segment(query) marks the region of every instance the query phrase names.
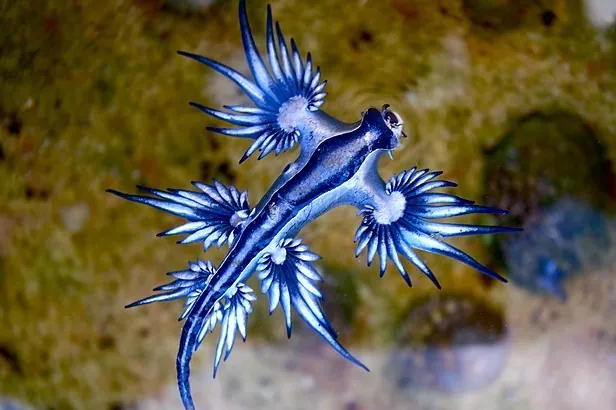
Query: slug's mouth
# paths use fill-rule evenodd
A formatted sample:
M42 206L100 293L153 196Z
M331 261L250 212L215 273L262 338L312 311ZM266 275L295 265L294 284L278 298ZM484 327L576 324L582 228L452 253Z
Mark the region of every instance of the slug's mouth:
M407 135L403 131L403 126L404 122L400 115L394 111L388 109L389 104L384 104L381 111L382 118L387 126L392 132L395 138L395 143L393 148L387 151L390 158L393 159L392 150L396 148L399 144L401 137L406 139Z
M387 109L391 106L388 104L384 104L381 111L381 114L384 120L387 125L397 138L403 137L405 138L407 137L403 130L403 126L404 122L401 116L397 112Z

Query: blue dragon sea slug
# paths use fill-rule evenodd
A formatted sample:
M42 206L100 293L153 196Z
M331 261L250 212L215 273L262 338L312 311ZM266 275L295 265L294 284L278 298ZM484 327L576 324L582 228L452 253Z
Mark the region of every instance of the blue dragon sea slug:
M377 164L383 153L391 154L404 136L402 119L386 105L382 109L368 108L357 123L344 123L319 110L326 95L319 68L314 68L310 54L303 60L292 38L289 47L278 24L274 26L271 11L268 6L266 30L267 65L261 56L251 32L245 9L245 0L239 0L239 16L242 39L252 79L216 61L186 52L178 53L208 66L230 79L246 93L255 106L228 106L222 111L192 103L200 111L239 127L208 129L225 135L250 139L252 143L240 163L259 150L260 159L273 152L277 155L299 145L300 153L295 161L289 164L257 205L251 209L245 193L216 181L211 185L193 182L197 190L138 188L150 195L132 195L109 190L120 197L157 208L186 219L186 223L158 235L187 235L180 243L203 242L205 251L213 245L228 244L230 250L217 268L211 263L199 260L189 263L188 269L168 273L176 280L153 290L161 292L131 304L127 307L184 298L185 308L180 318L185 320L177 360L177 375L180 394L185 409L194 409L189 383L190 359L205 336L219 324L221 328L214 359L214 377L222 359L227 359L234 345L237 330L245 341L247 317L251 312L255 294L245 283L256 272L261 282L261 291L268 295L270 312L280 305L286 322L287 334L291 336L291 309L345 358L365 369L339 342L321 307L319 285L322 280L313 262L319 259L297 235L307 224L338 205L356 206L364 218L355 236L357 256L366 248L368 265L378 254L381 277L390 260L410 287L411 280L401 260L406 258L440 288L437 278L426 264L415 254L415 249L444 255L458 260L500 281L507 281L465 253L442 240L446 237L511 232L515 228L434 222L438 219L474 213L503 214L507 211L475 205L472 201L433 190L457 185L437 178L441 173L413 168L394 177L386 183L377 172Z

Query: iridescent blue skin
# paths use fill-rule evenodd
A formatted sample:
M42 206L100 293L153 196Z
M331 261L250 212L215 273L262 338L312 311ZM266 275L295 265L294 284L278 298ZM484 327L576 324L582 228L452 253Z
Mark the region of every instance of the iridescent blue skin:
M342 205L356 206L363 219L355 238L358 243L356 257L366 247L369 265L378 253L381 277L390 259L410 286L411 281L399 256L403 256L441 288L435 275L412 249L417 249L452 257L498 280L507 281L442 239L451 236L514 232L514 228L433 222L429 220L475 213L503 214L507 211L480 206L456 196L432 191L442 187L455 187L452 182L436 179L441 173L412 169L395 176L387 184L377 172L379 157L398 147L400 138L404 137L402 119L387 107L365 110L359 123L348 124L337 120L319 109L325 98L319 69L313 72L310 54L304 64L293 40L289 51L278 24L275 37L270 7L267 11L267 51L269 69L259 54L248 24L244 0L240 0L240 25L245 52L254 81L215 61L189 53L179 52L212 68L234 81L251 99L256 106L225 106L228 111L219 111L194 103L190 104L211 116L239 126L235 128L210 128L213 132L255 140L240 162L260 149L259 159L272 152L277 155L299 144L299 157L288 165L254 209L250 210L246 193L215 181L214 185L192 182L200 191L172 189L165 191L142 187L150 196L132 195L110 190L113 194L186 218L187 223L158 234L163 236L180 234L189 235L179 243L202 241L206 250L213 245L229 244L230 249L217 270L207 261L190 262L189 269L168 273L177 280L154 289L162 292L136 302L127 307L181 298L185 299L185 310L179 319L186 319L182 332L177 360L178 385L185 409L194 409L189 382L190 359L205 336L222 323L214 361L214 377L222 358L226 360L233 348L237 330L245 341L247 316L256 297L245 283L256 271L261 282L261 290L268 295L270 313L280 304L284 314L287 334L291 336L291 307L342 356L367 370L365 366L348 353L337 340L337 335L321 309L318 285L322 280L313 262L318 259L296 236L305 226L333 208Z

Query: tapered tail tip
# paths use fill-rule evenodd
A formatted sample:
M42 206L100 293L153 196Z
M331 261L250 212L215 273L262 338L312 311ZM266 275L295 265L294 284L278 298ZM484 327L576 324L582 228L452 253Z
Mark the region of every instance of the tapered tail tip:
M355 364L367 372L370 372L370 369L365 365L361 362L359 360L355 359L354 362Z
M123 197L126 195L122 193L113 189L106 189L105 192L121 197Z

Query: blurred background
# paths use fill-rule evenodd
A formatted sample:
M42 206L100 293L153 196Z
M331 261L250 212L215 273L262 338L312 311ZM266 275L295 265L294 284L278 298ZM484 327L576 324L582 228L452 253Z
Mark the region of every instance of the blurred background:
M311 224L300 236L323 258L325 309L345 346L373 370L368 374L348 363L298 321L293 337L287 341L280 312L270 318L262 297L249 320L248 341L237 345L215 380L210 379L214 337L208 338L193 360L193 388L198 409L596 409L616 409L616 282L614 242L616 127L616 0L271 0L273 10L287 37L295 37L303 53L310 51L328 81L325 111L347 122L357 121L365 108L388 103L404 117L408 138L392 160L381 163L384 178L416 165L444 171L445 178L460 183L455 193L481 203L509 209L511 214L500 219L460 218L465 222L498 223L525 227L524 234L486 238L460 238L453 243L509 278L510 284L497 283L448 258L423 255L444 286L440 292L415 270L411 290L392 268L383 278L354 255L353 235L361 220L351 208L339 208ZM173 238L155 238L155 234L177 224L177 218L105 194L107 187L134 193L134 185L187 188L193 179L210 183L213 177L247 191L254 205L297 152L237 164L249 143L204 131L215 122L188 106L189 100L213 107L248 102L238 88L210 69L174 54L178 50L195 51L247 73L239 32L236 0L38 0L34 1L0 0L0 410L74 410L181 409L174 376L181 301L126 310L122 306L150 294L151 288L165 282L164 272L185 269L187 261L199 257L219 263L226 248L202 254L201 244L178 246ZM258 44L264 45L266 1L248 0L248 13Z

